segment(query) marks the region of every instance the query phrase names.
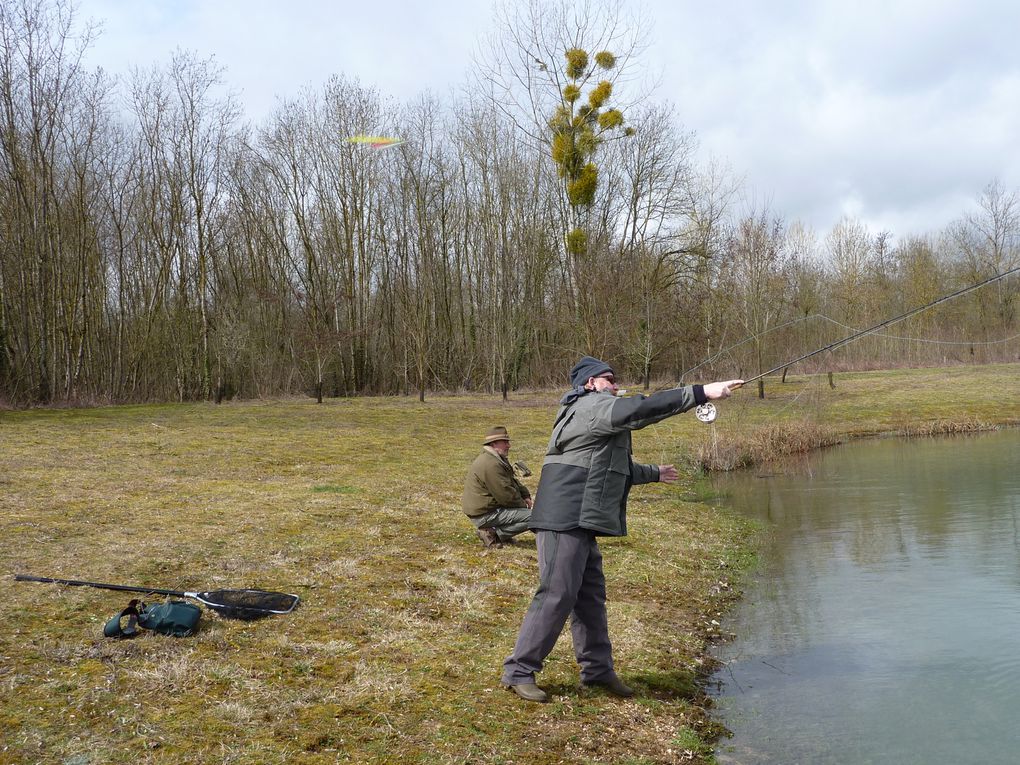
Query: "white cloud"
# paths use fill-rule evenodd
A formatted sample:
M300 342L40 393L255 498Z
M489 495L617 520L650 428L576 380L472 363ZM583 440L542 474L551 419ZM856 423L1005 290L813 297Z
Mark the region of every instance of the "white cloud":
M961 214L985 184L997 176L1010 188L1020 181L1013 145L1020 123L1020 60L1012 36L1020 17L1020 6L993 2L738 3L710 9L685 1L670 14L673 20L699 32L689 45L670 43L665 49L667 93L671 83L684 120L702 137L704 146L744 170L750 183L771 191L776 210L825 230L842 213L861 215L873 230L893 226L899 235L935 230Z
M944 0L784 1L734 0L721 4L676 0L643 2L651 44L641 64L662 82L656 96L673 102L686 127L697 132L704 152L724 159L788 220L801 219L824 233L843 213L858 215L874 230L889 229L899 236L934 231L960 215L988 182L998 177L1006 188L1020 187L1020 163L1014 147L1020 128L1020 60L1013 37L1020 24L1020 5L994 0ZM443 94L465 81L480 37L492 28L494 4L454 0L429 5L403 0L373 5L306 0L298 3L183 0L82 0L80 15L105 18L106 30L89 59L115 73L167 61L173 48L191 49L226 66L226 81L241 95L251 119L262 120L279 98L296 96L304 86L318 87L330 74L343 74L403 101L427 90Z

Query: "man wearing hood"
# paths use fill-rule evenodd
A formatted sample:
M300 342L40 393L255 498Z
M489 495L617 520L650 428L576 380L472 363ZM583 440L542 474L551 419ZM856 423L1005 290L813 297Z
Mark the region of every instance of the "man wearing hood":
M505 660L502 684L525 700L543 702L549 697L534 681L570 616L575 658L580 666L582 686L599 687L624 698L634 693L615 673L607 624L606 589L597 537L626 535L626 504L631 485L658 481L672 483L679 477L674 465L637 464L632 459L631 432L713 400L727 398L741 380L686 386L646 396L619 398L613 369L602 360L584 355L569 373L572 389L561 400L544 462L530 523L537 540L540 583L522 624L512 655Z

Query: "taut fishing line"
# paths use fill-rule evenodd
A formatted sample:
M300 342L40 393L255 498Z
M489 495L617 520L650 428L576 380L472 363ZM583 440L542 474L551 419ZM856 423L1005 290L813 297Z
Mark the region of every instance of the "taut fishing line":
M987 346L1004 344L1020 338L1020 334L994 340L982 341L968 340L962 341L946 340L927 338L912 337L882 333L875 333L874 336L893 340L920 343L925 343L935 345L964 346ZM823 315L817 316L850 331L856 332L857 328L846 325Z
M819 318L838 324L838 323L821 314L813 314L790 320L782 324L771 327L759 333L750 336L718 352L712 356L693 367L683 372L680 376L681 382L691 373L711 363L742 345L755 340L777 330L812 319Z
M897 323L943 303L949 301L1020 271L1020 266L1018 266L951 293L892 318L886 320L866 329L855 332L841 339L772 368L744 381L741 385L746 385L819 354L832 351L879 330ZM717 409L711 401L695 408L696 417L703 423L713 423L717 416Z
M775 331L800 323L816 319L824 321L854 333L859 332L858 328L847 325L823 314L816 313L788 321L747 337L738 342L719 351L703 361L680 374L680 382L684 380L692 373L712 363L743 345L756 340ZM873 336L895 340L936 345L963 346L986 346L1003 344L1020 338L1020 334L994 340L984 341L960 341L925 338L878 333Z

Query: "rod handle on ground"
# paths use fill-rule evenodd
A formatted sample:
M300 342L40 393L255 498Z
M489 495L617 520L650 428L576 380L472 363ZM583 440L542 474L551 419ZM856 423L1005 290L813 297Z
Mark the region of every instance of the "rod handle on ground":
M68 581L46 577L41 577L22 574L16 574L14 578L17 581L27 581L47 583L72 583Z
M15 574L15 581L28 581L61 584L71 586L85 586L111 590L177 596L187 596L186 592L165 589L138 587L87 581L45 577L40 577L22 574Z

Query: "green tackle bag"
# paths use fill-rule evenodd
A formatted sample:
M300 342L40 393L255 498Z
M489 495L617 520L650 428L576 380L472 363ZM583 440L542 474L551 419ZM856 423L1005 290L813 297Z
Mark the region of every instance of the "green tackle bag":
M144 609L144 605L134 598L126 608L108 620L104 627L104 636L114 638L134 638L138 633L137 625L139 611L137 606L141 605Z
M178 637L190 636L197 630L197 626L202 610L194 604L179 600L167 600L161 603L146 606L139 612L138 621L138 626L162 634Z
M127 608L108 620L104 628L104 636L109 637L125 638L134 637L138 632L137 627L166 635L177 637L191 636L196 631L201 612L199 606L183 601L169 599L161 603L147 605L136 600L132 600Z

